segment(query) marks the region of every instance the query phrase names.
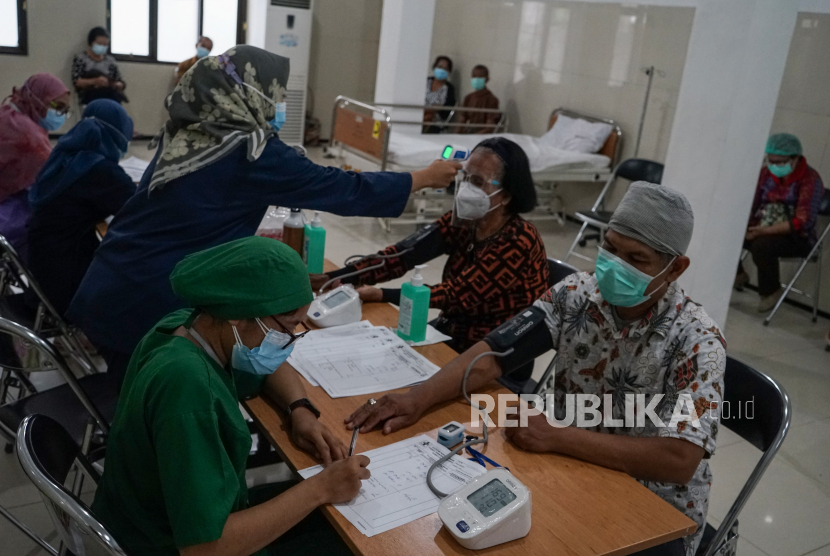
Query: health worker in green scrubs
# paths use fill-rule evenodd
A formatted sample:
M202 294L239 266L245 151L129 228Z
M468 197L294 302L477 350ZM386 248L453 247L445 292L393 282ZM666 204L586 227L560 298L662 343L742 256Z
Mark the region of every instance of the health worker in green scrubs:
M292 331L304 320L312 297L307 271L298 254L281 242L261 237L247 237L187 256L177 264L170 277L174 292L195 309L183 309L167 315L139 343L130 361L107 445L105 470L92 509L131 556L195 555L352 554L316 508L322 504L347 502L357 496L362 480L370 478L366 456L347 457L345 444L317 420L319 413L309 401L295 371L284 364L298 336ZM293 441L327 465L322 473L301 482L281 483L247 491L245 476L246 460L251 447L251 435L237 403L258 389L289 411Z

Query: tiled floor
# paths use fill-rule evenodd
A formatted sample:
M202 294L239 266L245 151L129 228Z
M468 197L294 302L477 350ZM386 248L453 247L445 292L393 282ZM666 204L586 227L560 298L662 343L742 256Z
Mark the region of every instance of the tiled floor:
M754 311L755 295L748 292L734 294L725 330L729 354L772 376L781 383L790 395L794 409L793 424L789 436L740 516L740 556L830 556L830 438L830 353L824 351L824 334L830 323L822 319L814 325L807 314L785 305L769 327L762 326L762 318ZM709 520L716 526L726 513L760 455L759 451L726 429L722 429L719 445L712 462L714 480ZM339 264L349 255L375 251L413 232L412 226L395 227L388 236L372 218L347 219L326 215L323 222L327 230L326 255ZM48 534L52 529L48 516L34 489L20 471L15 455L0 454L0 503L38 532ZM0 516L0 553L9 556L45 554ZM553 222L543 222L538 225L550 257L563 257L576 231L575 225L567 224L564 228ZM443 261L434 261L424 274L428 283L439 280ZM278 467L265 470L259 475L278 475L287 471ZM540 373L547 362L537 362L536 373Z

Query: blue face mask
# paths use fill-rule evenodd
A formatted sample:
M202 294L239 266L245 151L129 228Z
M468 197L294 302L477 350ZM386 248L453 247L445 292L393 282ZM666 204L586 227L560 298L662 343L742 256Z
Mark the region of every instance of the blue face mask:
M771 173L778 178L782 178L790 174L793 171L792 166L789 162L785 164L768 164L768 168Z
M205 57L209 55L210 51L206 48L201 46L198 46L196 50L196 57L200 59Z
M478 91L484 89L486 85L486 78L480 77L473 77L471 80L471 85L474 90Z
M66 118L66 114L60 114L53 108L49 108L45 117L41 118L39 121L39 125L48 131L55 131L64 125Z
M640 271L631 265L600 247L596 263L596 276L600 292L604 300L613 306L624 307L633 307L648 301L654 292L646 293L646 289L653 279L662 274L671 266L671 261L665 269L653 277Z
M276 103L254 87L243 83L243 85L249 88L275 107L275 116L268 122L269 124L275 132L279 132L286 120L286 113L287 107L285 102Z
M434 78L440 81L446 81L449 75L448 71L442 68L437 67L433 69L433 74Z
M235 327L232 328L237 341L232 350L231 364L233 368L239 371L257 375L270 375L284 362L288 359L295 345L294 343L284 348L283 347L291 341L291 336L268 328L258 319L255 320L266 335L259 347L251 349L243 345Z
M104 45L96 43L95 42L92 46L92 50L95 54L99 56L103 56L107 53L108 49L108 45Z

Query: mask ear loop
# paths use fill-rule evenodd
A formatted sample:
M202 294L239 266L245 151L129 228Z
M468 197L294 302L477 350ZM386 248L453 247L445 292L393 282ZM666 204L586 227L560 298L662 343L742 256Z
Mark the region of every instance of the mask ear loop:
M237 343L238 344L244 347L245 347L243 343L242 344L241 339L235 326L232 325L232 329Z
M659 273L652 278L656 278L658 277L668 270L675 261L676 260L678 256L674 256L668 265ZM656 288L651 292L649 293L645 293L644 296L648 296L649 297L652 295L662 287L662 284Z
M262 331L266 336L272 329L269 328L265 326L259 318L255 318L255 320L260 327Z

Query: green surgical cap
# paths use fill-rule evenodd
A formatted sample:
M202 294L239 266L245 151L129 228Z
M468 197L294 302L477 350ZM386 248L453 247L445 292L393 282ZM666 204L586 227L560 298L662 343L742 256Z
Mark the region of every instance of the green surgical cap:
M254 236L233 241L189 255L177 264L170 277L171 284L175 293L191 305L217 318L228 320L258 318L290 312L309 304L313 299L307 268L295 251L281 242L270 238Z
M768 154L783 156L789 156L802 155L802 146L798 138L792 134L784 133L772 134L768 139L765 151Z

